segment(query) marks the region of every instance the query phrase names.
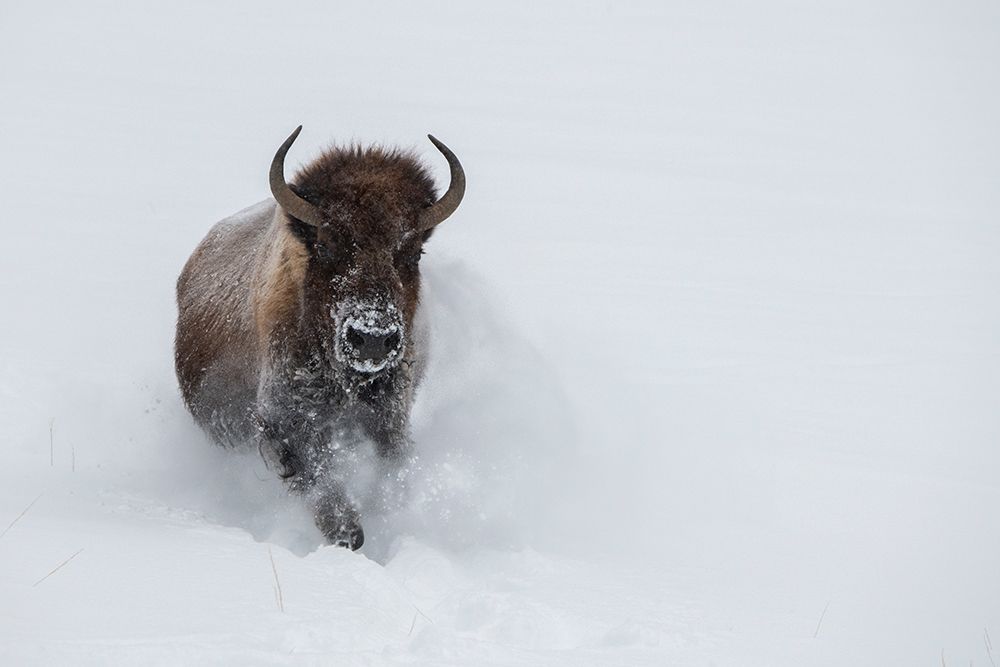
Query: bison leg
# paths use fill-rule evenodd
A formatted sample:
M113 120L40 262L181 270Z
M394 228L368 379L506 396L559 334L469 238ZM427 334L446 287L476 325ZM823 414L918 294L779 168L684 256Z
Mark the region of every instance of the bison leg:
M323 453L325 449L316 444L322 440L321 434L296 424L300 428L289 428L289 423L278 420L269 420L254 412L252 418L260 437L258 448L263 459L286 483L291 492L305 497L313 513L315 522L330 544L348 547L355 551L363 545L364 537L358 510L335 481L319 472L324 468Z
M311 467L303 467L301 459L289 453L281 458L282 476L288 485L289 490L306 497L316 524L330 544L358 550L364 542L364 534L361 526L359 511L342 490L329 479L318 482L315 475L307 472Z
M358 418L364 432L375 446L375 451L382 461L402 463L408 454L410 445L407 413L402 410L383 407L361 406L358 411Z

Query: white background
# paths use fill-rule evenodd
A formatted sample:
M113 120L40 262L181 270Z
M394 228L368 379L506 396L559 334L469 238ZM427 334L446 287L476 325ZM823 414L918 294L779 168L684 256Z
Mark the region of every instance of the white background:
M1000 6L993 2L767 2L758 3L294 3L4 3L0 10L0 458L0 532L0 585L0 656L5 664L150 664L989 665L1000 659L1000 122ZM213 450L181 407L172 369L173 283L185 259L213 222L267 196L266 171L276 146L302 122L288 171L332 141L380 142L417 149L445 185L446 166L423 136L432 131L460 155L470 180L466 201L427 247L425 307L434 327L434 363L413 417L422 463L408 513L369 519L369 542L361 554L322 547L308 517L255 458ZM278 609L269 550L282 588L284 612Z

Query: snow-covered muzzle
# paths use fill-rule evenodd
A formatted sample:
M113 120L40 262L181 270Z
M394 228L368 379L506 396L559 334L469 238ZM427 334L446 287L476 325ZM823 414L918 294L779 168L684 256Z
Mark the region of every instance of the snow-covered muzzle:
M330 314L335 323L335 338L334 351L339 362L360 373L374 374L397 365L402 358L405 341L405 329L402 316L395 304L388 300L376 299L359 300L349 299L331 308Z

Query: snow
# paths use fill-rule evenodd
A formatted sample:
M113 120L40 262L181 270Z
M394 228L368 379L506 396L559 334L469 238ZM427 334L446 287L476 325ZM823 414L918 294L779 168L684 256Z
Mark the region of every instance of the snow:
M1000 8L989 2L640 3L364 4L228 2L147 7L96 2L7 3L0 15L0 198L5 206L0 254L0 416L5 424L0 489L0 649L4 664L853 665L913 664L990 665L999 658L989 636L1000 637L1000 405L1000 226L1000 85ZM356 140L415 148L445 186L449 172L424 135L440 136L460 156L470 182L462 208L436 231L422 262L432 356L414 414L415 462L408 507L368 516L363 551L323 548L308 515L255 456L211 448L182 407L172 372L173 284L186 258L213 223L265 196L272 152L299 122L307 128L295 157L305 161L326 143Z

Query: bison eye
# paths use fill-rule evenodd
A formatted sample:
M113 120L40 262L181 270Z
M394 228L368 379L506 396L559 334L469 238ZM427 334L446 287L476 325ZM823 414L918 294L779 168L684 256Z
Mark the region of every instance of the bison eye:
M334 241L320 241L315 244L313 251L314 256L328 265L333 265L339 267L345 266L352 261L354 254L350 244Z
M289 217L289 227L295 237L298 238L310 251L314 247L317 241L317 231L316 227L290 216Z
M422 247L414 251L411 251L401 255L399 262L403 267L413 270L417 268L420 258L425 253Z

